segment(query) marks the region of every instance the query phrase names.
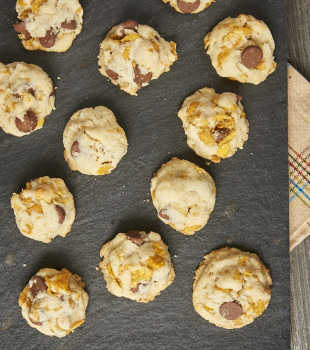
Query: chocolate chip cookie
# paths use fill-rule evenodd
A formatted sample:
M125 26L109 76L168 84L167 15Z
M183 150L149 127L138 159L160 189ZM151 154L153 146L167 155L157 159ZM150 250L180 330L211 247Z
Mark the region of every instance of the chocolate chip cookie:
M88 295L84 289L84 284L79 276L70 272L65 268L60 271L49 268L45 268L40 270L34 275L21 293L19 299L19 305L22 309L22 315L29 325L46 335L60 338L65 336L72 332L84 322L85 318L85 313L88 302Z
M173 158L168 162L163 164L151 180L151 192L153 203L161 220L176 230L186 235L191 235L205 226L213 209L215 204L216 190L214 182L212 178L206 171L195 164L185 160L181 160L177 158Z
M14 62L6 65L0 63L0 126L5 132L19 137L27 135L34 131L42 128L44 123L45 117L50 114L54 107L55 101L53 83L47 74L38 66L31 64L27 64L23 62Z
M15 31L19 33L19 37L22 41L23 46L28 50L39 50L61 52L68 50L76 36L81 32L83 20L83 10L78 0L17 0L16 6L16 10L18 14L18 22L14 24Z
M275 45L272 35L268 27L263 21L255 19L253 16L240 14L237 18L227 18L215 26L213 30L205 36L204 42L207 52L210 56L212 64L220 76L224 77L244 83L251 83L257 85L266 79L269 74L273 73L276 68L276 64L273 56Z
M100 175L109 174L117 165L127 151L127 139L124 130L118 124L112 111L102 105L94 108L87 108L77 111L70 119L65 128L63 136L63 141L65 149L64 156L69 165L72 170L77 170L84 174L95 175Z
M120 89L132 95L137 95L137 91L142 87L147 86L151 80L156 79L163 73L169 71L170 67L177 58L176 45L174 42L166 42L159 34L159 33L149 26L140 24L133 20L129 20L125 22L113 27L108 33L106 37L101 43L98 63L100 67L99 72L109 78L114 85L119 85Z
M187 136L187 143L198 155L217 163L222 159L230 157L236 152L238 148L242 149L244 143L248 138L249 124L245 116L244 110L241 101L242 97L233 93L225 92L221 94L217 94L213 88L204 88L197 91L192 95L186 98L178 114L179 117L182 121L184 130Z
M271 295L270 286L272 282L269 271L260 260L257 255L253 253L243 252L238 249L225 247L207 254L197 270L195 274L193 288L193 304L196 311L205 319L219 327L229 329L240 328L252 322L264 312L268 305Z
M163 242L159 234L154 232L147 233L143 231L133 230L126 233L120 233L112 240L103 245L99 255L104 258L99 265L102 271L107 284L107 289L113 294L119 297L125 297L138 302L147 302L151 301L173 282L175 275L168 248Z
M163 0L164 3L169 3L173 8L174 6L175 10L181 13L198 13L202 11L211 5L216 0Z
M26 183L26 188L18 194L14 193L11 199L11 205L14 211L17 226L22 234L29 238L43 242L48 243L58 235L64 237L71 229L72 224L75 218L75 213L74 200L72 195L67 188L63 180L58 178L51 178L45 176L30 181Z

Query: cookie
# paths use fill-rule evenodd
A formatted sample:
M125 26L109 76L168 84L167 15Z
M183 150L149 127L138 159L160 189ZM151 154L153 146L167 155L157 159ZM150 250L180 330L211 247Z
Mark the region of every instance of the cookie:
M81 325L85 319L85 313L88 302L88 295L84 289L84 284L79 276L70 272L64 268L60 271L49 268L45 268L40 270L34 275L21 293L19 299L19 305L22 309L22 315L29 325L45 335L58 337L59 338L64 337Z
M268 75L274 72L276 68L276 64L273 56L275 45L271 32L264 22L256 19L253 16L241 14L236 18L227 18L215 26L213 30L207 34L204 40L205 47L211 59L212 65L220 76L224 77L244 83L251 83L257 85L266 79Z
M226 247L207 254L195 273L193 288L193 304L197 313L205 319L219 327L229 329L240 328L254 321L254 319L260 316L268 306L271 295L270 286L272 282L269 271L256 254L240 251L239 249Z
M1 115L0 122L0 127L7 133L20 137L28 134L43 127L45 117L50 114L54 107L55 100L53 83L47 74L38 66L21 62L15 62L5 65L0 62L0 111Z
M218 95L213 88L204 88L197 91L192 95L186 98L178 114L179 117L182 121L184 130L187 136L187 144L194 150L196 154L202 157L218 163L221 159L230 157L236 152L238 148L242 149L244 143L248 138L249 124L245 116L244 110L241 102L242 96L227 92Z
M99 255L104 258L99 265L103 273L106 283L107 289L113 294L119 297L123 297L140 302L146 303L151 301L173 282L175 275L168 248L163 242L159 234L154 232L147 233L143 231L135 230L126 233L120 233L112 240L103 245Z
M129 20L125 22L115 26L109 31L106 37L101 43L98 63L100 67L100 73L109 78L114 85L119 85L120 89L132 95L137 95L137 91L142 87L147 86L151 80L156 79L163 73L169 71L170 67L177 58L176 45L174 42L167 42L152 28L146 25L142 25L133 20Z
M198 13L202 11L211 5L216 0L163 0L164 3L169 3L173 8L174 6L175 10L181 13Z
M173 158L168 162L163 164L151 180L151 192L153 203L161 220L176 230L186 235L191 235L205 226L214 207L215 203L216 191L215 184L212 178L206 171L195 164L185 160L181 160L177 158Z
M65 128L63 136L63 141L65 149L64 156L69 165L72 170L77 170L83 174L96 175L102 175L110 173L117 165L127 151L127 139L124 130L118 124L112 111L102 105L94 108L87 108L77 111L70 119Z
M30 50L38 50L58 52L63 52L69 49L77 35L81 32L83 20L83 10L78 0L17 0L16 9L18 16L18 22L14 24L14 30L19 33L18 35L25 49Z
M75 218L75 211L74 200L72 195L67 188L63 180L58 178L51 178L45 176L30 181L26 183L26 189L22 190L19 194L14 193L11 199L11 205L14 211L17 226L22 234L29 238L43 242L48 243L58 235L64 237L71 229L72 224Z

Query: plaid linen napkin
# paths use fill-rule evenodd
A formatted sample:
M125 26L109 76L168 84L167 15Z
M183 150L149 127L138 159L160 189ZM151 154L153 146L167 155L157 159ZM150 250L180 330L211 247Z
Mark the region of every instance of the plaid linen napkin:
M289 172L289 215L290 237L290 250L297 246L300 242L310 234L310 83L298 72L290 65L288 68L288 150Z

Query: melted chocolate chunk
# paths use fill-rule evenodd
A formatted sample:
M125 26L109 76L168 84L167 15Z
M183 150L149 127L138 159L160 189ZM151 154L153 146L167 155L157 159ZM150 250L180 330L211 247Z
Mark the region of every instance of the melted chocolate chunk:
M233 320L237 319L243 314L243 310L241 305L237 302L235 301L231 301L233 302L227 302L223 303L220 307L220 312L223 317L228 320Z
M65 21L61 23L61 28L67 29L70 30L75 30L77 26L77 24L75 20L70 20L72 21L68 22Z
M150 72L146 74L142 74L140 68L136 65L134 68L134 72L135 76L134 81L140 88L145 83L149 83L151 81L152 77L152 73Z
M214 139L217 144L220 143L223 139L230 134L230 130L226 128L215 128L214 134L212 135L214 135Z
M106 72L109 77L114 80L118 80L119 76L118 73L115 72L115 71L108 69L107 68Z
M55 205L55 208L57 212L59 218L58 222L60 223L58 224L62 224L65 219L66 213L64 209L60 206L59 205Z
M31 95L35 96L35 93L33 88L29 88L28 91L28 93L33 94Z
M47 285L45 284L45 280L43 277L36 275L32 278L32 282L33 282L31 287L29 287L30 294L31 294L33 298L35 298L39 292L43 292L47 290Z
M17 98L20 98L22 96L20 94L16 93L14 93L13 96Z
M170 220L170 217L165 213L164 209L163 209L159 211L159 216L164 219L169 220Z
M181 11L185 13L191 13L195 11L199 6L200 4L200 0L197 0L193 3L181 0L177 0L177 5L180 10Z
M20 120L19 118L15 118L15 124L19 131L26 133L28 133L32 131L36 128L37 124L37 117L35 113L33 112L34 111L28 110L24 116L24 121Z
M132 230L126 233L127 237L127 238L133 242L135 244L139 246L145 243L144 239L141 235L140 231L136 230Z
M263 53L260 47L254 46L248 46L242 51L241 58L241 63L248 68L255 68L259 65L263 58Z
M32 323L35 325L40 326L44 323L35 321L29 317L29 319L31 322Z
M73 154L76 153L80 153L79 143L78 141L74 141L71 147L71 148L70 152L72 157L73 157L77 156Z
M135 293L139 292L139 288L140 284L139 284L134 288L130 288L131 292Z
M17 32L25 35L25 40L29 40L31 37L30 33L27 31L25 26L25 22L21 21L22 22L18 22L13 25L15 31Z
M45 48L50 48L55 45L56 37L57 36L51 29L47 31L45 37L38 38L41 45Z

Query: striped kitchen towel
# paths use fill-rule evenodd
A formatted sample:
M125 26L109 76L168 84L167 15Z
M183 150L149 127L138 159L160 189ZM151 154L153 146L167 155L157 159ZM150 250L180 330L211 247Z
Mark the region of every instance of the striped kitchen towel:
M289 204L290 238L290 251L310 234L310 83L290 65L288 68L288 149L289 173Z

